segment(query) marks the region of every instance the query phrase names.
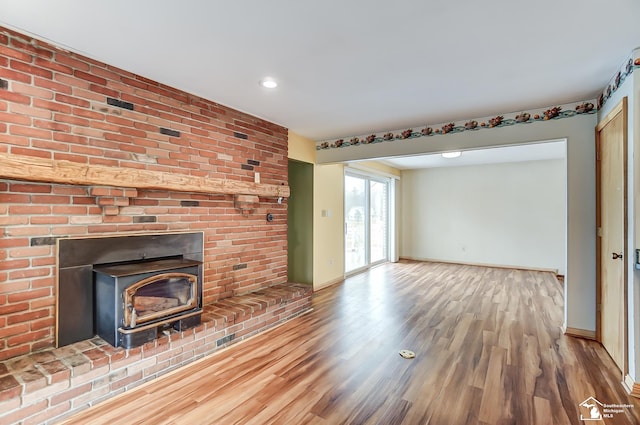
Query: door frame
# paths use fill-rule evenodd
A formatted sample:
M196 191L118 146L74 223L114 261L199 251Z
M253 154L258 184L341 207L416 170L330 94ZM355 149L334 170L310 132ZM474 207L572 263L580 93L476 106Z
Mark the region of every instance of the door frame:
M600 131L618 115L622 113L623 127L622 157L623 167L623 245L622 249L623 255L623 328L623 364L621 368L623 378L628 374L628 266L629 262L628 249L628 191L627 161L628 124L627 97L624 97L597 125L595 129L596 167L596 290L596 340L602 344L601 325L602 305L601 284L602 258L601 221L601 190Z

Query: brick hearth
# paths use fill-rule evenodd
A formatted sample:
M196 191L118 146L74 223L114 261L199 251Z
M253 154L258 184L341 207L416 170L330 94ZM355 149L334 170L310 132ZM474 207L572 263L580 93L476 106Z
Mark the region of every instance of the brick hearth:
M173 370L281 323L310 310L311 289L308 285L290 284L280 284L253 293L234 297L205 306L201 326L181 332L175 331L143 346L128 350L112 347L99 337L55 349L47 349L27 355L13 358L0 363L0 423L19 423L30 424L55 423L70 415Z

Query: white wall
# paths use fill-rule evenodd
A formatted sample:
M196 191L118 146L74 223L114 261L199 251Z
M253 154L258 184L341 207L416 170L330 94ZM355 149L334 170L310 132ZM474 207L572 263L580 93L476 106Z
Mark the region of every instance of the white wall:
M565 160L560 159L512 163L403 171L402 242L400 256L408 258L557 270L561 274L565 273L566 208L565 183L566 177Z
M336 165L319 165L315 166L314 185L314 271L313 285L316 290L340 281L344 276L344 167L341 163Z

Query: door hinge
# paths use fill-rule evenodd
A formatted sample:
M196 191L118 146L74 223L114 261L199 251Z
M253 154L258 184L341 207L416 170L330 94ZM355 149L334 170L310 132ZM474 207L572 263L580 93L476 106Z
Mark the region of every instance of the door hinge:
M602 237L602 227L597 227L596 233L597 235L597 237Z
M602 304L600 303L596 305L596 311L599 312L601 311Z

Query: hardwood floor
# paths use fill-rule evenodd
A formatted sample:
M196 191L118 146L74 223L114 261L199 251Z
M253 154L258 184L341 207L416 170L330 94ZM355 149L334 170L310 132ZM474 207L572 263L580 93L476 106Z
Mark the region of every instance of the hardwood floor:
M314 310L281 326L69 418L66 424L430 424L434 425L581 424L580 415L589 415L578 405L591 396L604 404L631 404L609 419L589 423L640 424L640 403L623 392L620 373L602 347L594 342L562 335L563 308L562 288L551 273L547 273L431 263L402 262L380 266L313 295ZM403 359L398 353L402 348L416 352L415 359Z

